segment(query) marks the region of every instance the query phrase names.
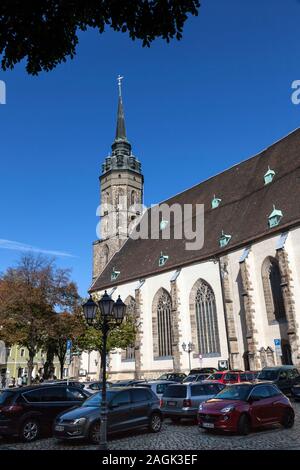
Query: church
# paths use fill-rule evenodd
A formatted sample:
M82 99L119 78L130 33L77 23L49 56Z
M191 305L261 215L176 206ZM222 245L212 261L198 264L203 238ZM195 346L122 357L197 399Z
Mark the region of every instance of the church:
M186 239L174 236L175 220L174 214L161 218L155 237L130 237L130 227L136 220L140 220L144 180L140 161L133 155L131 145L127 138L120 82L116 134L110 155L105 158L100 179L101 202L99 239L93 243L93 280L89 292L97 299L106 291L115 299L119 294L127 306L127 315L133 315L138 326L136 342L125 350L118 350L110 354L109 371L110 379L143 378L155 378L167 371L188 372L190 367L217 367L224 363L231 369L258 370L266 366L290 364L300 367L300 131L299 128L254 156L163 202L168 207L189 205L193 208L204 206L203 244L200 249L186 250ZM142 220L151 217L151 207L142 216ZM191 346L190 354L183 348L184 343ZM172 237L163 237L166 226Z

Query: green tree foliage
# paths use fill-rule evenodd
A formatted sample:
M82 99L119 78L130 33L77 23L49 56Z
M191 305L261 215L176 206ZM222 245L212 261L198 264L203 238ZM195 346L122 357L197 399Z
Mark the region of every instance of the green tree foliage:
M58 312L63 311L70 313L74 311L79 302L79 298L76 286L70 279L70 271L57 268L53 260L31 254L22 256L17 266L9 269L0 277L0 337L7 345L17 344L28 349L29 353L28 368L28 379L30 384L32 374L34 357L40 349L45 349L57 318Z
M2 58L1 66L4 70L14 68L15 64L27 59L26 71L30 74L37 75L41 70L50 71L60 63L66 61L67 57L73 58L78 44L78 32L92 28L102 33L108 28L128 34L132 40L141 40L143 46L149 46L154 39L161 38L169 42L172 38L181 39L184 25L189 15L198 16L199 0L52 0L32 0L28 2L21 0L0 0L0 54Z

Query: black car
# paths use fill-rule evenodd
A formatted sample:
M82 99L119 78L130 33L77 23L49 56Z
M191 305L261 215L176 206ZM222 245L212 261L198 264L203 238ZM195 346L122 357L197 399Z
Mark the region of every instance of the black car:
M178 382L180 383L187 377L185 373L164 373L157 379L160 380L166 380L174 382Z
M111 383L110 382L110 387L124 387L133 386L141 384L145 382L145 380L139 380L129 379L127 380L121 380Z
M107 390L108 413L107 428L108 433L113 433L131 430L137 428L148 427L150 431L156 433L160 431L163 419L159 404L159 399L149 388L143 387L114 387ZM54 426L54 436L59 439L67 440L82 439L86 439L95 444L99 442L100 430L101 423L100 414L101 393L98 392L92 396L79 407L73 410L63 413L57 417Z
M83 389L85 384L82 382L78 382L80 381L72 379L66 380L68 379L58 380L52 379L50 380L46 380L40 383L40 385L66 385L78 387Z
M4 390L0 392L0 435L11 436L17 435L23 442L30 442L40 437L43 432L51 430L54 421L57 415L70 408L81 405L90 395L80 388L71 386L49 384L51 385L36 385Z
M299 376L295 378L293 386L291 388L291 393L292 397L296 400L300 400L300 376Z
M217 370L217 369L213 367L202 367L200 368L195 368L190 370L189 375L205 373L203 374L210 374L210 375L218 371Z
M299 372L295 366L289 365L281 365L283 366L267 367L263 368L261 372L258 374L257 379L264 381L269 381L276 384L279 389L285 394L290 394L292 388L299 376Z

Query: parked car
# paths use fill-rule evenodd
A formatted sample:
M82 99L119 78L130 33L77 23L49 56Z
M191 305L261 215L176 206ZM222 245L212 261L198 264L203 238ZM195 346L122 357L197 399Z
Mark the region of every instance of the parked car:
M201 367L199 368L195 368L190 370L189 375L196 374L204 373L213 374L215 372L217 372L217 369L213 367Z
M277 386L268 382L261 383L241 383L227 386L217 395L213 398L201 403L199 407L198 420L200 427L209 430L221 430L225 431L236 432L241 435L246 435L253 429L270 425L278 422L288 429L294 425L294 411L288 398L279 390Z
M208 373L201 373L199 374L191 374L186 377L183 381L182 383L197 382L202 381L208 379L208 377L211 375Z
M40 383L39 385L67 385L74 386L80 388L84 388L84 383L77 380L71 379L67 380L69 379L57 380L52 379L50 380L46 380Z
M208 380L218 382L224 384L236 383L245 382L251 382L256 380L256 373L251 371L219 371L209 376Z
M72 407L80 405L88 398L89 394L80 388L72 386L62 385L34 385L19 388L7 389L0 392L0 435L17 435L23 442L30 442L40 437L43 432L52 428L54 420L58 414Z
M145 383L147 381L143 380L139 380L129 379L127 380L119 380L115 382L110 383L110 387L124 387L133 386Z
M156 433L160 431L163 419L159 404L159 400L150 388L143 387L114 387L108 389L107 393L108 409L108 416L107 427L108 433L112 433L131 430L137 428L148 427L150 431ZM100 427L100 413L101 393L96 393L83 403L80 407L62 414L57 417L54 426L54 436L59 439L67 440L80 439L87 439L93 443L99 443Z
M154 381L150 381L139 384L136 386L141 386L150 388L158 397L158 398L162 398L163 394L166 390L168 386L170 386L172 384L176 384L176 382L171 382L167 380L152 380Z
M102 390L103 382L101 381L93 381L89 382L84 382L83 385L83 389L88 392L88 393L93 394L99 391L100 390ZM108 389L112 384L111 382L107 381L106 384Z
M201 402L213 397L223 389L224 385L217 383L209 382L203 383L191 383L171 385L167 388L163 395L161 402L161 408L164 418L170 417L173 422L179 422L181 418L187 418L196 419L199 405Z
M291 388L291 393L292 397L296 400L300 400L300 376L299 376L295 378L293 386Z
M157 379L160 380L165 380L174 382L178 382L180 383L186 378L186 374L184 373L164 373Z
M280 366L270 367L266 367L262 369L257 378L259 380L265 381L269 381L277 385L282 392L286 394L291 394L291 389L294 384L296 379L299 377L299 373L295 366L289 365L282 365Z

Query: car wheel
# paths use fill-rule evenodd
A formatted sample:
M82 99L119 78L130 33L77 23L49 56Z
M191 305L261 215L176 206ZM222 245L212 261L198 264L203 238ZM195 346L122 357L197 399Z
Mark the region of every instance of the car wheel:
M90 426L89 435L89 441L93 444L99 444L100 440L100 422L95 422Z
M291 410L287 410L285 413L281 424L282 424L284 428L289 428L293 427L294 423L294 412Z
M180 421L180 417L171 417L171 420L173 424L178 424Z
M250 432L250 421L247 415L243 414L239 419L237 427L238 434L244 436L249 434Z
M20 438L23 442L32 442L38 438L40 434L40 426L39 422L35 419L33 418L29 418L22 423L19 434Z
M162 418L160 414L158 413L153 413L150 418L149 426L149 430L154 433L158 433L161 429L162 423Z

